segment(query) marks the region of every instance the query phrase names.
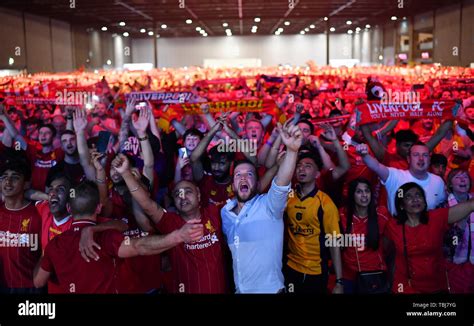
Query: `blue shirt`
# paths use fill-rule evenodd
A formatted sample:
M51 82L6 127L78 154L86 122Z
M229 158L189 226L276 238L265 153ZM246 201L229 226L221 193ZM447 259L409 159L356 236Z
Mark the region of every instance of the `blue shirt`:
M291 186L277 186L274 178L270 189L267 194L260 194L245 203L238 215L231 211L237 206L237 198L230 200L221 210L222 223L223 231L232 254L234 277L237 293L275 293L284 288L284 280L282 272L282 262L284 227L283 216L287 201L287 197Z

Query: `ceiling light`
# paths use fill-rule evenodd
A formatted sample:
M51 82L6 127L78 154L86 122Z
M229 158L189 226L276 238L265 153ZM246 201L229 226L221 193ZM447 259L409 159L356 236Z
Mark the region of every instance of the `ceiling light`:
M397 17L396 16L392 16L391 19L392 21L396 21L397 19Z
M100 29L103 31L107 31L107 27L104 26Z
M162 29L166 29L167 27L167 25L166 24L162 24L161 27Z
M334 32L336 29L333 27L331 27L330 30L330 32Z
M202 29L202 28L198 26L197 28L196 26L196 31L201 31Z
M277 31L275 31L275 35L280 35L280 33L277 29Z
M112 63L110 59L109 59L106 61L107 65L111 65L111 63Z
M228 27L228 23L225 22L221 25L223 25L223 27Z
M370 24L365 24L367 25L364 27L369 28L372 26Z
M305 33L305 31L300 31L300 34L304 35Z
M184 22L186 22L186 24L192 24L192 20L190 19L188 19Z
M349 34L353 34L353 31L352 30L348 30L347 33Z
M289 26L290 24L290 22L289 21L285 21L284 24L285 26Z
M149 31L148 34L149 36L153 36L154 34L154 32L153 31Z
M120 26L125 26L126 24L126 23L122 21L122 22L119 23Z
M328 21L328 17L324 17L324 21Z
M360 32L361 28L359 27L357 27L356 30L356 32Z
M254 21L258 23L259 22L262 20L258 17L257 17L253 19L255 20Z
M156 34L156 38L160 38L160 35L158 34Z
M346 22L347 25L351 25L352 23L352 21L348 20Z
M305 28L305 30L304 28L305 32L309 32L309 28Z
M315 27L314 23L313 25L312 23L309 27L312 29L316 28Z
M124 37L128 37L129 35L129 33L128 32L124 32L123 35Z
M256 29L252 29L251 31L252 33L256 33L258 31Z
M143 28L141 29L140 30L141 33L145 33L146 31L147 30Z

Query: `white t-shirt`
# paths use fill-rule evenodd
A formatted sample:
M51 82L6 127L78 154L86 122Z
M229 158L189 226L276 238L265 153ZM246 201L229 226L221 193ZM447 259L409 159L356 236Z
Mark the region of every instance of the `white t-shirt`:
M446 198L445 187L444 181L438 176L428 172L428 177L424 180L419 180L412 175L409 170L403 170L389 167L389 174L387 180L381 183L386 187L388 198L388 206L389 210L392 215L396 215L395 202L395 198L398 188L406 183L413 182L418 184L424 189L428 207L428 210L434 209L438 206L445 202Z

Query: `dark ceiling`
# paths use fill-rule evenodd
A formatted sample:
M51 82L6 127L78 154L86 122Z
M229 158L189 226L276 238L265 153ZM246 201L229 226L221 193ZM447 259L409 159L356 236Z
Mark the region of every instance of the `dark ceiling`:
M229 28L233 35L252 35L252 26L258 26L256 35L269 35L283 27L282 35L299 33L307 27L310 34L323 32L326 27L334 27L336 32L347 32L348 29L363 28L368 24L374 26L390 22L392 16L396 16L399 20L423 12L458 2L454 0L329 0L322 1L316 0L196 0L29 0L0 0L0 6L69 22L89 28L99 29L105 25L111 33L122 33L127 32L134 37L150 37L139 31L144 27L147 32L152 30L163 37L202 36L195 28L200 26L210 36L226 36L225 28ZM185 23L186 19L192 19L192 24ZM346 20L352 20L352 25L347 25ZM253 20L257 17L262 20L257 23ZM126 26L120 26L118 22L125 22ZM228 23L229 27L223 27L223 23ZM162 28L161 24L166 24L167 28ZM328 17L328 22L324 21L324 17ZM287 20L290 24L284 25Z

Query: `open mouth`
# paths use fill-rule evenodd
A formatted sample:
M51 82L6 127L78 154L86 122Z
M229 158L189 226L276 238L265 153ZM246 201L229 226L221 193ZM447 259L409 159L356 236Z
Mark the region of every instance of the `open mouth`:
M298 178L302 179L306 177L307 175L303 173L299 173L301 174L298 174Z
M248 193L249 191L249 186L244 184L242 186L241 184L239 188L240 192L244 193Z

